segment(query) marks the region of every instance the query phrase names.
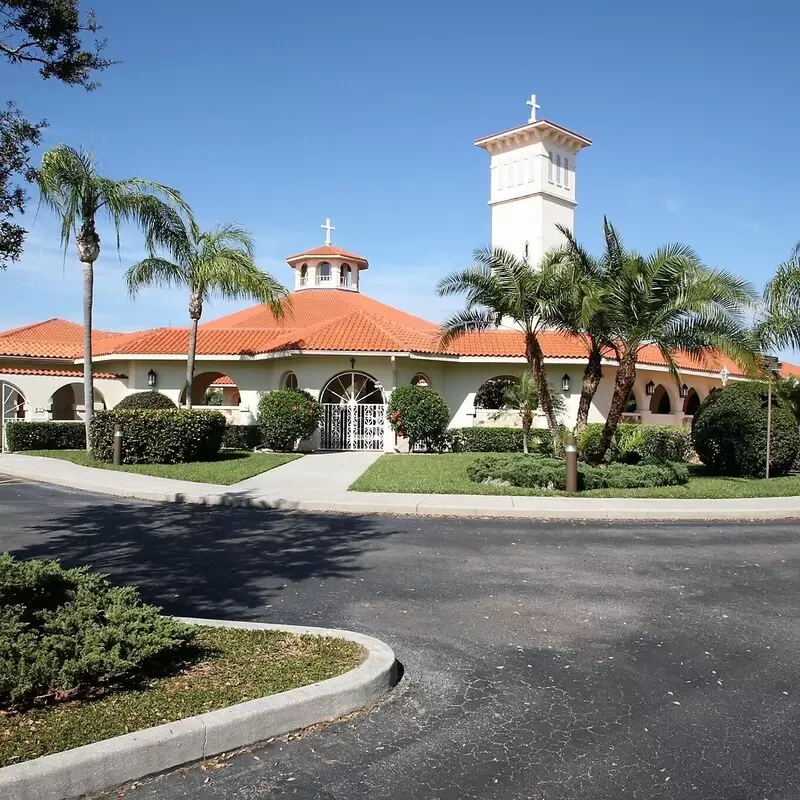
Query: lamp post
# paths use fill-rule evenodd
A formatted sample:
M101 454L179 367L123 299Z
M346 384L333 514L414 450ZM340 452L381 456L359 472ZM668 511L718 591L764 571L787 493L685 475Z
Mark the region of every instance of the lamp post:
M730 375L730 372L726 366L723 366L720 372L720 378L723 388L726 386L728 379Z

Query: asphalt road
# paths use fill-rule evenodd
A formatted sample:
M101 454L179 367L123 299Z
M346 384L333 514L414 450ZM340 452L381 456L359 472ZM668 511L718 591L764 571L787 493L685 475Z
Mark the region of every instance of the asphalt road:
M534 800L616 800L620 798L703 798L707 800L794 800L800 796L800 627L800 536L797 524L543 524L538 522L335 516L173 506L128 502L19 483L0 484L0 547L27 557L57 556L70 564L89 564L140 587L146 598L180 614L348 627L389 641L405 668L405 678L391 697L373 710L300 737L276 742L227 760L221 769L190 768L125 789L125 800L296 798L437 800L512 798Z

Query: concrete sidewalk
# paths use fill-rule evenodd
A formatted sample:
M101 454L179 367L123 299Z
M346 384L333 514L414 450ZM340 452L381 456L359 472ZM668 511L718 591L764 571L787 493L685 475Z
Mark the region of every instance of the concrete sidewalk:
M546 519L610 520L686 519L703 520L739 519L743 520L800 518L800 497L702 500L636 499L425 494L349 492L346 488L381 454L365 453L324 453L312 454L231 486L189 482L80 466L62 460L11 454L0 455L0 474L120 497L172 502L330 512L486 517L520 517Z

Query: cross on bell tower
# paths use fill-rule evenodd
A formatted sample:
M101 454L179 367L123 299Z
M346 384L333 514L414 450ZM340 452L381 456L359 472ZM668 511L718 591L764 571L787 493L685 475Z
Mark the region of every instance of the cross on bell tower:
M325 224L320 226L326 232L325 245L332 245L331 238L331 232L337 229L333 225L332 227L330 218L326 218Z

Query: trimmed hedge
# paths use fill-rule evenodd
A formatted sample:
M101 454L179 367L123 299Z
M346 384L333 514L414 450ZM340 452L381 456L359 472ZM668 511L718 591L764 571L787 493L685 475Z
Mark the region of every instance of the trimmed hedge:
M453 451L460 452L514 453L523 451L522 428L504 427L467 427L451 429L447 432L454 436ZM543 455L553 455L552 439L547 430L533 429L529 435L529 449L531 453L537 453Z
M115 410L164 410L177 408L176 404L169 398L162 394L154 390L149 390L137 392L126 396L115 406Z
M693 454L691 431L684 426L619 423L611 444L606 454L605 461L634 464L646 459L658 459L671 462L682 462L690 460ZM586 426L579 438L578 447L582 458L591 461L593 455L598 451L604 425L603 423L593 423Z
M31 706L42 699L63 699L79 694L94 696L116 686L155 677L158 670L178 657L195 636L189 626L159 614L158 608L144 604L134 588L113 586L103 576L91 573L85 567L64 569L55 561L19 561L6 554L0 555L0 708Z
M505 482L516 487L562 490L566 490L566 464L562 459L510 454L480 457L466 469L470 480L479 483L492 481ZM688 468L683 464L654 461L634 465L615 463L599 467L593 467L582 463L578 465L578 490L645 488L684 484L689 480Z
M695 449L702 462L711 470L724 475L752 477L764 477L766 470L766 454L768 399L768 385L760 382L737 382L720 389L713 390L700 406L693 419L692 434ZM800 429L789 403L780 395L773 393L772 415L770 472L772 476L783 476L791 469L800 449Z
M95 412L91 428L91 439L94 456L100 460L109 461L113 459L114 425L120 422L123 426L122 460L124 464L169 464L213 460L217 455L221 446L226 424L225 416L218 411L177 409L171 410L113 410Z
M397 435L408 439L410 450L421 448L428 451L441 451L453 446L447 438L447 428L450 418L449 408L441 394L432 388L410 385L404 385L396 388L391 394L387 411L391 427Z
M58 422L42 421L30 422L16 421L7 423L6 430L7 444L9 451L85 449L86 443L84 422Z
M322 419L322 406L305 390L287 388L271 391L260 398L258 410L258 422L264 446L272 450L287 452L294 450L299 442L310 437L319 426Z
M262 445L262 438L261 429L256 425L227 425L223 434L222 445L223 448L243 450L251 450Z

